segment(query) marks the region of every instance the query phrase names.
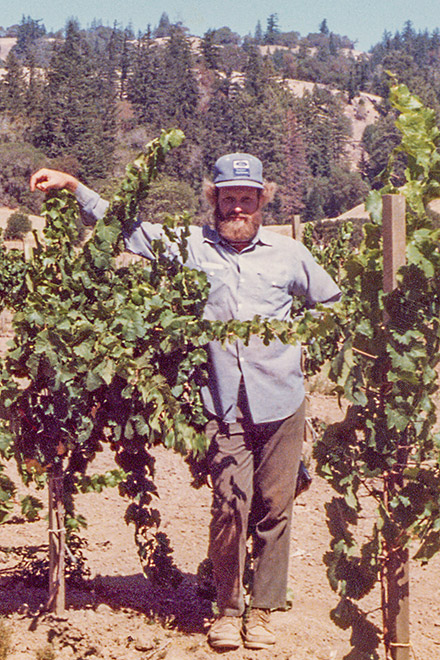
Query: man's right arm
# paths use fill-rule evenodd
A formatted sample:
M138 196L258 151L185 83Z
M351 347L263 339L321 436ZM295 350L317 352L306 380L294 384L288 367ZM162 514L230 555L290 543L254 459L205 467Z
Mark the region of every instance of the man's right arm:
M109 204L99 196L99 194L91 190L82 184L73 176L64 172L47 168L42 168L32 175L30 182L30 187L31 191L39 190L46 193L52 190L67 190L75 195L83 213L83 220L86 225L91 225L95 224L96 220L104 216Z
M104 216L110 202L102 199L99 194L86 186L73 176L67 173L47 168L42 168L32 175L30 182L31 191L39 190L46 193L52 190L68 190L74 194L81 208L84 224L93 225L96 221ZM162 225L145 222L138 222L131 233L124 236L127 250L150 259L155 257L152 247L153 240L161 239L168 247L168 257L177 256L178 250L174 244L169 243L163 233Z

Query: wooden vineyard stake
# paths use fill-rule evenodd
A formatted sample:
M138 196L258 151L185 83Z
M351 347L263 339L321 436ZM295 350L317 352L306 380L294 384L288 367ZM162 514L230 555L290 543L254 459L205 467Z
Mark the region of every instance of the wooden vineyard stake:
M52 469L49 475L49 592L48 609L58 615L62 615L65 611L65 529L64 525L65 521L65 515L63 499L63 473L61 464L56 464Z
M405 209L405 197L401 195L394 195L388 194L383 196L383 222L382 226L383 244L383 286L385 294L391 292L396 286L396 275L399 268L405 264L406 258L406 232Z
M302 240L303 228L300 215L295 214L293 217L292 222L292 237L297 240L301 241Z
M385 602L384 623L385 645L387 652L387 659L398 660L409 660L410 656L409 592L409 553L407 548L392 547L388 549L388 556L385 574ZM383 222L382 226L383 246L383 286L385 294L390 292L397 286L396 276L398 269L406 263L406 227L405 196L388 194L383 196ZM402 447L399 451L401 455L398 461L400 469L400 474L389 487L398 490L403 484L403 472L407 459L408 451L405 445L405 439L402 434Z

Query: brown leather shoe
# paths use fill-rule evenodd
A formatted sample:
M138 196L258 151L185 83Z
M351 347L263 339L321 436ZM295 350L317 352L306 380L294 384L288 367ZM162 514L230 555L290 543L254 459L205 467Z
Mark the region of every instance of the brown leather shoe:
M208 633L208 641L211 646L216 649L235 649L239 647L241 643L241 636L240 632L241 626L241 618L234 616L222 616L215 620Z
M244 647L251 649L267 649L272 647L276 641L275 635L270 626L270 610L256 608L252 608L243 626Z

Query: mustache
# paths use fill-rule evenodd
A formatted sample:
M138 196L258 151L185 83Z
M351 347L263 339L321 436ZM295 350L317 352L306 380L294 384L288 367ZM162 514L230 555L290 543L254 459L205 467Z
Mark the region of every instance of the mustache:
M237 213L233 210L229 212L229 213L225 215L221 214L221 213L218 207L216 207L214 215L217 222L225 222L238 219L247 220L251 219L253 216L253 214L248 214L241 212Z
M230 212L230 213L223 217L223 221L227 220L236 219L247 219L251 217L251 216L247 214L241 213Z

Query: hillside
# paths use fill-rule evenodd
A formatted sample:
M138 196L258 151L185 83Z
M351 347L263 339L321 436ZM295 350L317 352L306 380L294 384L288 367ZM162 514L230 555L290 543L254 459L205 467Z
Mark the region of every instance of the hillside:
M17 39L14 37L0 37L0 59L5 60L6 60L8 54L12 48L16 43Z
M351 131L345 151L346 157L354 170L358 169L362 154L364 150L362 146L362 137L367 126L376 123L380 116L379 109L382 100L381 96L364 92L359 92L349 103L345 94L345 102L343 111L345 115L350 121ZM313 93L315 86L320 87L320 85L309 81L304 81L292 79L287 79L283 82L295 96L301 98L305 92ZM337 89L329 87L325 85L321 85L322 88L326 89L335 95L340 95L341 91Z
M163 128L179 126L187 136L185 147L164 166L165 183L145 212L152 219L158 208L176 212L186 207L199 223L206 212L200 193L202 178L210 175L215 159L224 152L252 152L263 161L266 177L278 184L277 194L267 210L269 224L287 224L298 213L306 222L338 217L363 202L400 138L394 124L394 112L387 103L390 71L440 115L440 46L437 31L419 33L407 22L401 32L386 36L367 53L358 51L348 37L331 33L324 20L318 33L282 32L275 15L270 15L265 31L259 26L254 35L241 36L226 26L208 31L203 35L190 35L183 24L172 24L164 13L158 25L136 36L129 27L105 27L97 21L85 30L75 20L68 20L64 31L51 35L40 21L24 16L21 25L5 29L0 40L0 56L5 62L0 87L0 204L10 207L23 206L38 213L37 203L24 193L30 171L44 164L65 168L109 196L126 165L146 143ZM403 168L396 168L397 183Z

